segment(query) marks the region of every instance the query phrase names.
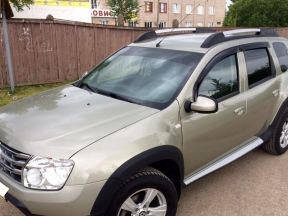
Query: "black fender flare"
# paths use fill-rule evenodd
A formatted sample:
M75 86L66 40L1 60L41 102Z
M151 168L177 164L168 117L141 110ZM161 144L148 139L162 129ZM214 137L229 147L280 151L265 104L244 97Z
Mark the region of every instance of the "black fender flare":
M277 113L274 118L267 130L259 137L265 142L269 141L272 138L273 134L273 133L277 124L285 111L288 107L288 97L282 104L278 110Z
M91 210L90 215L97 216L103 216L108 209L110 204L113 199L115 194L123 182L138 171L156 162L164 160L171 160L178 165L181 181L183 183L184 175L184 162L182 153L177 147L169 145L165 145L163 146L159 146L148 150L142 153L135 156L127 161L123 164L112 174L104 185L97 197Z

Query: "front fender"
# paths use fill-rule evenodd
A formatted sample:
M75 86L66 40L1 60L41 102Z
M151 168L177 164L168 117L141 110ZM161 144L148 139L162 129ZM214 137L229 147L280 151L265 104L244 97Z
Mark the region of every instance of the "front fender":
M111 176L105 184L97 198L95 202L91 211L91 215L97 216L104 215L108 208L114 197L113 194L116 194L120 187L123 182L138 171L156 162L164 160L169 160L174 162L177 166L180 173L181 183L184 177L183 171L184 173L184 166L183 157L181 151L177 148L173 146L167 146L160 146L146 151L134 157L126 162L117 169Z

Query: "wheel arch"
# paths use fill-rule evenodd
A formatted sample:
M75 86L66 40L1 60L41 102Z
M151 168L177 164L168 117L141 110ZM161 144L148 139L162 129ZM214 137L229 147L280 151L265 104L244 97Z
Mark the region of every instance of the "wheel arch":
M184 173L184 164L182 152L175 146L166 145L164 146L159 146L146 151L140 154L135 156L127 161L123 164L112 174L104 185L96 199L93 206L91 210L91 215L96 216L104 215L113 199L115 194L123 182L138 171L146 167L150 166L164 173L174 184L180 198L181 189L183 185Z
M285 111L287 108L288 110L288 98L286 98L283 102L282 104L275 115L270 124L268 128L260 137L265 142L269 141L272 137L273 132L277 124L277 123Z

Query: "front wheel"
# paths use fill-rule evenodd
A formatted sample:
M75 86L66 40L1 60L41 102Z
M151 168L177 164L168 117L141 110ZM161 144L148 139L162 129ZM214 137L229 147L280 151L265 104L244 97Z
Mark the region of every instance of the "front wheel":
M169 178L159 171L153 168L147 168L130 177L127 181L126 180L123 184L115 196L116 196L111 206L110 210L108 214L110 216L175 216L176 214L178 197L177 192L174 185Z

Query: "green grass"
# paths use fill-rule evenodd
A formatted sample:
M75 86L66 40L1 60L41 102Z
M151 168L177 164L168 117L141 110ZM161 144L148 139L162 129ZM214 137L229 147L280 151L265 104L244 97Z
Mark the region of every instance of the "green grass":
M11 93L10 88L6 88L0 89L0 107L8 104L12 102L23 98L29 96L51 89L65 84L66 83L58 83L54 84L43 84L39 85L23 86L16 87L14 93Z

